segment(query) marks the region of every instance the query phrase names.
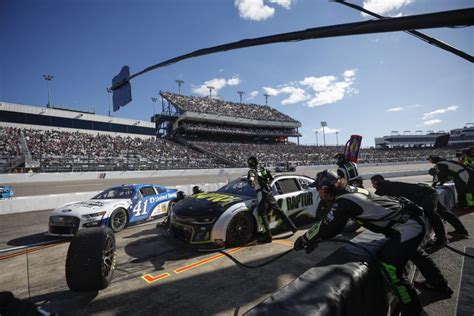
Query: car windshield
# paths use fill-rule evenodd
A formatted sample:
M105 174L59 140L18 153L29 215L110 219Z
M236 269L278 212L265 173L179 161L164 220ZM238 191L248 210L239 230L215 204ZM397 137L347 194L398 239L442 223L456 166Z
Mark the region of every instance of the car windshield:
M133 188L131 187L117 187L119 188L114 188L108 189L104 191L92 198L93 199L127 199L131 198L133 192Z
M242 196L256 197L256 192L253 186L250 185L245 179L241 178L233 181L219 189L217 192L221 193L225 193L237 195Z

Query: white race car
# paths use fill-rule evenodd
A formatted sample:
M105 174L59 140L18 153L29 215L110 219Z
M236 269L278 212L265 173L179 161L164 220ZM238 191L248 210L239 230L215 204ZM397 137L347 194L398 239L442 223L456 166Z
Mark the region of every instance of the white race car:
M167 215L170 202L176 198L177 190L157 185L143 184L114 186L98 194L91 199L86 201L64 204L54 210L49 217L49 228L48 235L57 236L73 236L81 229L91 227L107 226L111 227L114 232L118 232L125 228L128 224L149 220Z

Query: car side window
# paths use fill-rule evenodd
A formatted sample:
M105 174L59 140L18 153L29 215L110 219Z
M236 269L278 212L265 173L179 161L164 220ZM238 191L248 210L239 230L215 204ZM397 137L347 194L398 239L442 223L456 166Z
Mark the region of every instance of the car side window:
M299 178L300 186L301 184L302 189L308 189L308 185L312 183L314 181L311 181L305 178Z
M285 194L294 192L301 191L301 187L297 179L293 178L288 178L286 179L282 179L278 181L275 183L277 187L281 193L279 194Z
M158 194L165 193L166 191L166 189L158 186L154 186L155 189Z
M140 189L140 193L144 196L143 197L151 196L152 195L156 195L155 190L150 186L146 186L148 187L144 187Z

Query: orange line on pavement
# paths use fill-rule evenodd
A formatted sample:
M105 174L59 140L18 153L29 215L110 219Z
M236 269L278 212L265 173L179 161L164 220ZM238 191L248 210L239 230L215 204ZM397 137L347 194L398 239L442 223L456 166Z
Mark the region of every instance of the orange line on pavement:
M278 243L284 245L290 246L293 247L294 243L295 242L283 240L273 240L274 243Z
M170 276L170 273L163 273L156 276L152 276L151 274L147 274L141 277L149 284L150 284L159 280L166 278Z
M213 256L196 262L173 271L178 274L196 267L205 264L216 260L225 256L224 254L220 254ZM228 254L234 253L238 251L243 249L243 247L238 247L225 252Z
M19 256L24 255L28 252L29 253L34 252L51 247L61 244L66 242L67 241L63 241L55 243L40 246L32 247L33 248L26 250L28 249L21 250L17 252L6 255L0 256L0 260L3 260Z

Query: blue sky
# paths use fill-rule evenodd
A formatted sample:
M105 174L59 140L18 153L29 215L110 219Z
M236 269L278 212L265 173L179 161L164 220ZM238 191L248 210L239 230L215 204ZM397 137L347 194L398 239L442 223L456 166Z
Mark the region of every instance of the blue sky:
M474 121L474 76L472 64L454 55L427 44L405 33L385 33L268 45L215 54L191 59L151 72L132 80L133 102L112 115L121 117L149 120L153 112L151 97L157 97L159 89L177 92L176 79L183 80L182 93L188 95L208 94L204 86L213 85L224 100L239 101L238 91L245 91L244 102L265 104L264 94L268 92L270 105L300 121L303 145L316 143L314 130L319 129L321 121L327 121L326 144L336 144L336 136L330 133L339 130L339 143L343 143L352 133L364 136L363 146L373 146L375 136L390 135L391 131L448 130ZM42 74L52 74L52 103L64 107L95 110L99 114L108 114L108 99L106 89L123 65L128 65L133 73L164 60L202 48L239 40L327 25L360 21L368 19L355 10L324 0L121 0L1 0L0 8L0 101L43 106L47 104L47 86ZM410 15L472 7L472 0L352 0L384 15ZM424 30L424 32L469 53L474 54L473 27ZM318 133L322 145L322 134Z

